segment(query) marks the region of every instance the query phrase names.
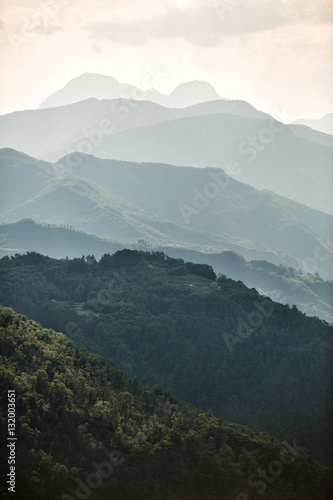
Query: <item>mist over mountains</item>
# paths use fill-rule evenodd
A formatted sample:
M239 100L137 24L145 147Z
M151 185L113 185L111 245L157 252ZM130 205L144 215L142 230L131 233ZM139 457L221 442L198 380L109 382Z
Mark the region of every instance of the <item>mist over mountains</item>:
M118 99L100 101L95 98L90 98L83 101L60 107L16 112L0 116L1 145L19 150L31 155L54 161L60 157L73 151L80 150L77 146L82 139L86 139L92 130L98 130L104 137L124 130L156 124L174 119L219 113L227 113L233 115L258 118L269 117L244 101L236 101L216 100L198 104L181 109L165 107L149 101L138 101L131 99ZM28 127L32 120L35 127Z
M332 135L333 133L333 113L330 113L326 115L319 119L300 119L296 120L292 123L297 124L305 125L321 132Z
M234 175L240 180L260 189L268 189L299 202L329 213L333 213L331 184L333 152L332 148L297 137L286 127L270 121L241 118L232 116L215 114L208 116L186 118L122 132L110 137L106 137L96 149L101 158L115 158L128 161L163 162L178 165L190 165L198 167L211 167L222 168ZM316 174L314 174L314 165L316 165Z
M12 113L0 117L1 145L5 147L1 152L2 175L8 189L4 190L1 202L0 220L4 225L29 218L41 223L69 227L98 237L134 246L138 240L145 240L149 245L169 247L171 252L178 247L208 254L222 250L236 252L246 259L266 260L276 265L290 266L302 272L319 273L325 279L331 279L331 248L332 214L332 178L333 137L308 126L310 122L299 120L289 125L284 125L246 102L221 99L209 83L196 81L181 84L168 97L151 88L143 91L129 84L121 84L114 77L85 73L71 81L44 101L39 109ZM322 121L327 124L331 118L328 114ZM100 239L96 249L104 248ZM70 254L75 251L75 247L67 247ZM317 258L321 251L325 257Z
M181 83L168 95L160 93L158 90L148 84L156 84L161 82L165 76L163 72L157 68L147 68L147 74L143 77L141 88L127 83L120 83L115 77L92 73L85 73L69 81L66 85L49 96L40 104L39 109L59 107L93 98L100 100L107 100L120 99L140 101L149 101L170 108L184 108L190 106L220 99L220 97L214 88L210 83L198 80ZM333 134L333 114L331 113L319 119L298 119L293 121L292 124L296 124L305 125L315 130L328 134Z
M333 292L333 281L325 281L318 275L305 274L292 268L270 262L268 260L275 260L276 256L271 253L262 253L243 248L243 253L249 256L266 258L267 260L246 260L238 253L232 250L228 250L218 253L206 253L179 246L161 246L142 239L136 242L124 242L111 240L77 231L72 227L62 227L49 224L39 224L30 219L25 219L15 223L0 225L0 257L38 251L44 255L58 259L68 258L72 259L90 255L94 255L97 260L107 253L112 254L126 247L135 250L162 252L169 256L191 262L211 265L217 275L221 273L235 280L240 280L250 288L255 288L262 294L284 304L295 304L298 308L309 316L316 316L333 324L333 307L331 303Z
M147 101L89 99L78 103L55 108L18 112L0 117L1 146L13 148L44 160L55 161L71 153L82 152L103 158L142 162L166 163L180 166L213 167L224 169L229 175L258 189L266 189L321 211L332 214L333 184L332 180L333 140L330 136L300 125L286 126L254 108L244 101L231 101L219 100L198 104L181 109L164 107ZM74 153L73 161L67 160L70 167L76 162ZM35 127L28 126L33 120Z
M333 295L333 157L332 114L316 121L298 120L288 125L282 112L278 120L242 100L222 99L211 84L198 80L182 83L168 96L153 88L163 73L149 67L140 86L123 83L110 76L87 73L73 79L41 103L39 109L19 111L0 116L0 297L1 387L14 386L21 402L17 407L22 440L20 447L25 489L36 500L60 498L65 490L79 497L73 481L83 483L89 463L106 460L106 448L117 446L125 464L98 492L96 498L151 500L214 500L240 497L257 499L330 499L331 472L314 461L331 466L332 351ZM280 462L282 443L274 438L304 442L295 462L265 495L249 489L256 472ZM168 410L162 420L160 408ZM248 426L243 428L220 419ZM50 494L44 484L53 486ZM0 426L7 433L4 419Z
M169 95L162 94L154 88L149 88L152 82L154 86L162 80L166 74L157 69L148 68L147 73L143 79L141 87L134 86L129 84L119 83L117 79L113 77L90 73L85 73L80 76L69 81L64 87L48 97L39 107L43 108L56 107L77 102L93 97L97 99L118 99L116 98L139 100L147 100L165 106L180 108L208 101L219 99L219 95L210 83L198 80L181 84L175 88L173 92Z
M70 172L63 170L66 159L57 164L42 162L9 149L0 151L3 175L8 186L15 185L11 195L2 200L0 222L14 222L27 218L58 225L69 224L76 229L108 238L132 242L143 238L155 244L179 244L193 249L217 251L221 248L236 251L248 258L267 258L274 262L321 273L326 278L332 277L332 257L329 253L324 260L316 262L316 269L308 267L318 246L326 247L333 221L331 216L306 207L270 192L258 191L227 176L222 170L188 168L159 164L138 164L105 160L85 155L80 156L80 164ZM29 170L29 182L24 174Z

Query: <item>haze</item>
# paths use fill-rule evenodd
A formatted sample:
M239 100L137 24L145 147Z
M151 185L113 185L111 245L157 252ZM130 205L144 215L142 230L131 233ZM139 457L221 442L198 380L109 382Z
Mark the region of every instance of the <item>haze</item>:
M91 72L114 76L120 81L143 87L148 68L158 69L165 74L159 81L150 81L150 86L155 86L161 93L171 93L180 82L200 79L210 82L222 97L247 100L253 105L288 122L300 117L317 118L333 111L332 78L332 33L333 1L321 0L311 3L304 0L213 0L209 1L163 0L156 2L140 0L114 0L110 2L103 0L44 0L40 1L20 0L2 0L0 23L1 42L0 51L2 70L0 106L0 114L36 107L49 95L63 86L71 79L85 72Z

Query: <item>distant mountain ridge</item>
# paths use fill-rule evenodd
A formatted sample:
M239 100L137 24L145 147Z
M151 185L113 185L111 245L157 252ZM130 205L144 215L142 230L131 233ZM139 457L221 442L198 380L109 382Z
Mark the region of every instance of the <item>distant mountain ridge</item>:
M179 258L199 264L208 264L212 266L216 274L221 273L232 279L240 280L250 288L254 287L262 294L282 303L294 304L309 316L316 316L333 324L333 308L332 304L333 288L333 281L324 281L318 276L297 273L294 269L270 263L266 260L252 260L248 262L240 255L233 251L226 251L214 254L195 251L177 246L169 247L154 245L142 239L137 242L127 243L106 239L80 232L71 227L61 227L48 224L38 224L32 220L25 219L16 223L0 225L0 258L6 255L14 255L18 253L38 252L50 257L61 259L67 257L71 259L93 254L98 261L105 253L112 253L125 248L155 251L161 251L170 257Z
M156 245L177 245L211 253L226 250L236 251L248 259L262 259L311 272L319 272L324 279L332 278L333 259L327 247L330 243L327 239L333 224L332 216L319 212L267 191L259 191L229 177L220 169L205 169L178 167L162 164L142 164L105 160L85 155L80 156L80 164L69 172L62 171L62 165L42 162L9 149L3 149L0 155L0 165L2 177L8 186L13 186L13 191L2 200L0 222L8 223L30 218L38 222L60 225L71 225L76 229L102 237L125 242L136 242L140 239L146 239ZM203 194L213 184L215 196L209 199ZM314 259L319 247L320 252L325 254L325 258Z
M212 85L206 82L197 80L180 84L174 90L170 95L161 94L154 88L140 88L130 84L120 83L115 77L91 73L85 73L67 82L65 86L48 97L39 107L42 108L57 107L73 103L90 98L103 99L115 99L120 98L140 100L149 100L160 105L172 107L184 107L212 100L219 99L220 97ZM147 76L149 80L154 82L154 73L151 69Z
M326 115L319 119L299 119L293 122L293 124L298 124L305 125L314 129L321 132L328 134L333 135L333 113L330 113Z
M141 127L124 130L112 135L105 135L100 143L93 147L94 155L107 159L141 162L165 163L179 166L212 167L224 169L240 181L251 185L258 189L266 189L326 213L333 214L333 172L331 167L333 160L333 149L324 144L318 143L317 133L314 141L296 136L290 128L268 118L252 118L224 113L205 114L175 119Z
M137 101L129 99L98 100L94 98L90 98L83 101L54 108L22 111L0 116L0 147L9 147L24 152L29 155L50 161L54 161L76 149L82 140L86 140L92 129L99 129L105 137L129 129L147 126L180 118L220 113L224 113L252 118L270 118L269 116L257 110L245 101L227 101L221 99L198 104L181 109L165 107L149 101Z
M217 100L199 104L182 109L164 107L151 102L123 100L103 101L90 99L62 107L14 113L0 117L0 146L9 147L49 161L55 161L69 153L82 152L105 158L132 161L174 164L181 166L214 167L227 169L229 164L236 165L234 176L241 181L252 185L258 189L267 189L321 211L333 214L333 183L332 179L333 137L300 125L285 126L245 102Z

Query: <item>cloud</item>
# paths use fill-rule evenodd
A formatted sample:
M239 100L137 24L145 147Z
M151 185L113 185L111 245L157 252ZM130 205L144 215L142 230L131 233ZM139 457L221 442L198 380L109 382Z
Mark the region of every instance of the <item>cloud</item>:
M37 34L52 34L59 30L59 25L65 30L73 30L83 28L96 40L107 39L120 43L141 45L153 39L171 38L184 40L196 47L209 47L217 45L226 37L276 29L282 26L297 24L315 25L333 22L333 0L317 0L313 3L306 0L161 0L157 2L152 0L89 0L51 0L51 4L56 7L50 10L48 28L38 25L34 31ZM2 0L3 19L13 32L18 19L27 20L35 25L40 24L40 17L45 14L43 6L47 5L47 0L43 0L35 3L28 0L16 0L15 5L9 0ZM0 29L4 28L0 21Z
M32 27L28 31L34 34L35 35L53 35L58 32L62 30L61 26L55 24L49 23L40 23L42 24L37 24Z
M96 38L107 38L114 41L133 44L142 44L154 38L182 38L195 46L213 46L222 41L223 37L263 31L273 30L281 26L304 23L314 25L333 21L333 0L319 0L311 5L307 0L243 0L239 0L238 4L229 0L200 0L189 4L185 2L183 6L175 5L171 2L157 9L153 7L137 9L129 14L125 8L115 11L115 15L111 16L108 21L94 22L86 27Z
M79 4L85 3L81 1L73 2L73 0L41 0L37 1L19 0L10 3L6 0L1 0L2 4L1 9L2 19L5 21L8 31L24 37L26 32L29 38L29 33L35 35L52 35L60 31L67 30L71 31L89 23L92 18L85 10L80 8Z
M214 12L212 8L201 7L189 9L182 9L174 7L165 7L162 12L155 13L152 17L146 13L131 20L123 19L111 19L108 21L95 23L88 27L92 34L98 38L107 38L119 42L135 44L143 44L152 38L164 38L168 37L175 38L179 37L185 39L194 45L215 45L222 34L215 29L211 29L212 22L214 25Z

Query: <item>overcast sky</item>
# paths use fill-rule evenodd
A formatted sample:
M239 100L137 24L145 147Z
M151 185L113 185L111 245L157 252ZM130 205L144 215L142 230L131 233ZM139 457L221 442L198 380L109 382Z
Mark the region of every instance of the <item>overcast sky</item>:
M22 109L35 108L49 95L63 86L71 79L85 72L92 72L115 76L120 81L145 87L147 67L164 74L156 79L155 86L160 92L169 93L181 82L199 79L209 81L222 97L245 99L258 108L281 116L286 120L296 117L319 117L333 111L333 0L83 0L0 0L0 52L2 75L0 82L0 114Z

